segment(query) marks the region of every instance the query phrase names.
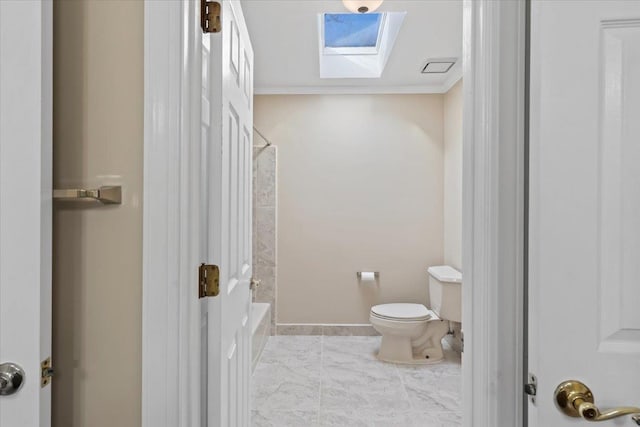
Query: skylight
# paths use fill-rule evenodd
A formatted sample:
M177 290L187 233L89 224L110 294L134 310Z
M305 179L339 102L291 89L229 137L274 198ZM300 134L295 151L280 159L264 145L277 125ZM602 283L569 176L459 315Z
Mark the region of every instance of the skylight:
M320 78L377 78L381 76L405 17L406 12L386 12L382 13L353 14L349 13L318 13L318 34Z
M375 48L378 44L379 37L382 20L382 14L377 13L365 14L353 14L349 13L329 14L324 14L324 48Z

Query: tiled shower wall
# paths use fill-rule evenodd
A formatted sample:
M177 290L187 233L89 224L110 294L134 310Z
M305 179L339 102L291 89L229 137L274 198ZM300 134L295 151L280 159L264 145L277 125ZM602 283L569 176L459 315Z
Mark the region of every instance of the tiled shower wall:
M275 322L277 310L276 303L276 279L277 275L276 254L276 227L277 185L277 148L273 146L261 148L255 147L253 153L254 158L253 187L253 276L261 281L261 285L254 291L254 302L262 302L271 304L271 334L275 333Z

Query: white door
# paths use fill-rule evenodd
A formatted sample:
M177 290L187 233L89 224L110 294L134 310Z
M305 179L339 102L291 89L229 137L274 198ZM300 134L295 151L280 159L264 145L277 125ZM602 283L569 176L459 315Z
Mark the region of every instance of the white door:
M529 295L530 299L529 370L537 376L536 404L529 403L529 426L556 427L585 425L589 422L562 414L554 405L554 390L565 380L578 380L590 388L600 411L622 406L640 406L640 1L555 1L533 0L532 7L531 86ZM603 426L636 426L629 414L615 421L602 422ZM582 402L567 394L569 410ZM583 405L585 417L595 417L597 412Z
M19 382L8 363L13 363L24 370L24 382L14 395L0 395L0 427L37 427L50 425L51 385L41 387L41 362L51 356L51 258L52 78L52 7L49 1L0 1L0 392Z
M252 196L253 58L253 52L239 0L221 1L221 32L202 35L203 90L202 95L202 138L206 160L204 181L209 203L201 209L205 212L206 244L202 251L206 253L203 262L220 266L220 295L204 299L201 306L202 320L202 361L206 360L206 384L203 384L201 406L203 426L212 427L248 426L250 422L251 301L250 282L252 274Z

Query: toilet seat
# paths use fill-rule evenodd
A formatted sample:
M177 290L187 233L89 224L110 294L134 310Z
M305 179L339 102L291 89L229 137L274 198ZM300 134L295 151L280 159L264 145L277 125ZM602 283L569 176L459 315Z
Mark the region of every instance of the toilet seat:
M396 321L416 321L437 320L438 316L422 304L402 303L393 303L389 304L384 304L373 306L371 309L371 316L381 319Z

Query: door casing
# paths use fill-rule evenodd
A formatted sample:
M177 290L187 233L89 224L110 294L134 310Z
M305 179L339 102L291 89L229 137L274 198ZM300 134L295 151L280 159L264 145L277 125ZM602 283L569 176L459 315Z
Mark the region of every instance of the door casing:
M463 372L463 426L468 427L510 427L523 425L524 346L525 114L525 75L526 1L498 2L491 0L463 0L464 135L463 140L463 253L464 276L463 309L465 340ZM195 107L188 82L194 68L194 60L184 42L184 33L194 20L187 0L157 1L145 0L145 87L143 259L143 339L142 427L197 426L199 412L197 368L199 355L187 350L198 338L193 325L199 309L188 289L178 287L177 283L196 283L195 270L190 254L195 237L188 226L189 218L181 217L181 212L193 212L193 189L189 187L189 166L195 159L188 149L189 133L182 124L193 119L190 113Z
M195 53L198 46L186 44L194 25L199 25L199 17L191 0L144 1L144 114L143 255L142 352L142 425L151 427L200 426L200 382L199 377L200 353L189 350L200 346L199 326L200 308L197 293L200 237L198 233L200 189L195 185L200 169L199 151L189 142L193 139L200 141L200 64Z
M465 335L463 362L463 426L504 427L525 425L524 403L525 353L525 190L526 146L525 142L526 96L527 0L506 1L480 0L463 0L463 69L464 89L463 136L463 327Z

